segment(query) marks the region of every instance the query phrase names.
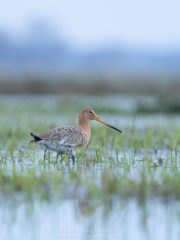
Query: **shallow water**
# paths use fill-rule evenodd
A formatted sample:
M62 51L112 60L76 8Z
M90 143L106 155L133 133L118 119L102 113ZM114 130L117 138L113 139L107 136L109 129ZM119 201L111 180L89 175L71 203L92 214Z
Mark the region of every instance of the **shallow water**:
M56 198L49 202L40 201L35 198L33 201L27 202L22 201L21 196L15 195L13 201L1 198L0 207L0 211L1 239L8 239L68 239L66 240L75 239L79 240L88 239L95 240L113 239L178 239L180 232L179 228L180 220L180 202L168 200L164 201L159 198L150 198L144 202L135 198L125 200L114 197L108 199L103 203L99 202L89 203L93 200L88 200L86 194L86 189L81 187L74 188L69 186L63 190L63 197L58 199ZM101 179L104 166L110 170L116 177L124 173L124 161L128 162L131 166L128 177L138 180L138 168L142 166L144 161L143 159L147 152L143 151L135 153L130 150L119 153L118 158L116 162L111 162L104 158L102 162L98 162L88 165L85 160L82 164L77 162L74 167L72 162L58 162L56 165L53 160L57 156L51 152L51 162L46 161L46 163L39 164L43 155L43 150L36 149L31 155L36 155L35 161L25 156L22 161L18 162L18 150L14 154L14 163L9 159L6 164L10 174L15 163L17 172L23 169L36 168L37 171L44 170L53 172L58 171L62 172L69 177L69 172L72 168L77 171L80 164L81 166L81 174L87 177L95 177L98 184L101 185ZM164 162L171 153L169 150L159 150L156 152L149 150L148 154L152 154L151 165L155 165L156 173L156 178L161 179L158 170L163 166ZM111 154L114 159L118 156L113 151ZM93 156L93 152L89 150L88 154ZM3 168L4 164L0 163L0 168ZM157 162L161 156L162 162ZM92 207L88 208L91 203ZM177 155L180 156L180 151Z
M56 154L52 152L44 164L43 160L43 151L41 147L28 146L29 136L29 131L37 130L42 125L50 127L72 124L76 123L77 114L76 109L71 112L72 104L78 105L77 109L81 109L81 105L99 106L100 117L123 130L121 137L129 139L132 131L126 132L126 129L138 130L138 134L144 134L144 129L156 129L163 128L168 131L170 126L180 126L180 115L176 114L170 115L165 113L161 114L138 114L134 112L137 107L137 102L144 99L150 104L155 102L153 97L123 96L94 97L72 96L64 110L62 103L66 101L68 97L38 96L29 97L23 96L1 96L0 108L2 113L0 125L6 124L7 132L11 126L10 137L17 128L23 132L15 138L15 142L11 143L11 137L7 139L9 144L2 143L3 148L0 149L0 170L5 171L8 176L21 173L25 175L31 168L38 177L43 173L58 173L64 177L59 187L62 188L61 194L56 196L54 189L47 190L54 195L51 199L38 198L34 194L31 200L24 198L23 192L15 189L15 193L8 192L0 196L0 211L1 239L65 239L75 239L79 240L90 239L96 240L103 239L179 239L180 209L179 201L173 198L161 196L155 197L151 195L145 200L139 196L121 197L115 194L102 196L102 199L96 198L91 185L92 196L88 195L87 185L78 184L78 180L71 179L74 173L80 174L80 179L88 179L93 181L101 188L103 176L105 170L117 179L122 176L138 182L141 177L140 173L144 166L151 170L148 176L152 176L157 182L161 182L162 169L167 168L171 172L172 166L178 170L180 166L180 151L178 147L170 149L169 145L175 143L164 140L162 146L157 148L148 147L141 149L129 146L130 141L122 146L110 144L101 149L101 144L94 147L93 142L97 141L98 136L94 133L99 123L92 122L92 139L85 156L73 165L71 161L61 161L55 162ZM102 150L102 159L97 156L96 150ZM22 131L27 128L27 134ZM177 134L176 142L180 139ZM107 108L111 108L108 114ZM6 130L4 136L6 137Z
M33 206L19 206L14 209L12 207L0 209L1 215L0 221L1 227L1 239L65 239L69 240L73 239L77 240L90 239L140 239L179 239L180 230L179 227L180 222L179 218L180 210L180 206L177 202L173 204L150 200L145 206L133 200L127 203L123 202L115 202L110 213L106 213L106 211L101 205L91 214L83 213L82 206L83 204L74 200L65 200L60 205L40 204L35 202Z

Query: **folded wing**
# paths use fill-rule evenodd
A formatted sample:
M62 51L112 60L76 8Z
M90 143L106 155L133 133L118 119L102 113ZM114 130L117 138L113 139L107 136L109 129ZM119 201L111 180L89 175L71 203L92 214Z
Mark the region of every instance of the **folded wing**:
M32 135L34 138L34 140L30 142L37 142L37 143L42 140L46 140L54 142L58 142L62 144L63 145L67 145L76 147L78 146L85 145L87 140L87 138L86 134L81 128L77 127L64 127L60 128L56 128L49 131L45 133L31 133L31 137Z

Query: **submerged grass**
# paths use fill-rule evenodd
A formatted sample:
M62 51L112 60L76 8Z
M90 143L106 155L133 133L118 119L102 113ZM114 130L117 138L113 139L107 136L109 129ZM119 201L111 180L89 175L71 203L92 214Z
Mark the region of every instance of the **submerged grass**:
M114 197L127 200L135 197L140 200L143 201L150 197L157 197L180 200L180 171L178 166L176 157L173 152L174 158L172 164L170 163L172 159L169 160L165 159L166 162L162 165L157 161L155 165L151 157L151 155L142 160L142 164L137 164L133 158L131 162L125 155L121 160L111 160L106 156L101 156L100 161L99 162L99 154L95 162L90 159L86 159L86 162L80 162L79 157L74 168L71 162L66 161L62 163L54 163L52 157L51 162L44 163L40 159L36 166L32 161L24 167L24 163L18 164L16 159L15 163L1 163L0 178L0 188L1 196L13 199L18 196L21 196L23 200L31 200L35 198L42 200L47 200L73 198L85 201L101 202L102 205L107 199Z
M93 209L98 204L105 204L108 199L112 198L129 199L136 198L141 201L151 197L159 197L169 199L176 199L180 200L180 172L179 168L180 164L179 152L180 136L180 125L170 123L165 126L148 126L140 128L136 128L136 126L124 126L123 131L121 135L105 127L94 125L92 128L92 138L87 151L77 153L75 166L65 157L61 162L60 158L56 164L54 153L50 153L44 163L43 158L43 152L37 147L33 145L29 145L30 137L28 133L46 131L54 127L60 126L66 124L75 124L75 120L69 121L76 118L81 106L77 106L77 111L75 115L72 102L68 102L68 108L61 103L55 106L41 100L40 98L38 102L33 101L26 105L22 102L9 103L3 102L0 106L2 117L0 121L1 134L0 147L0 188L1 196L14 199L19 195L22 199L31 200L34 198L45 200L72 198L76 198L85 203L86 208Z

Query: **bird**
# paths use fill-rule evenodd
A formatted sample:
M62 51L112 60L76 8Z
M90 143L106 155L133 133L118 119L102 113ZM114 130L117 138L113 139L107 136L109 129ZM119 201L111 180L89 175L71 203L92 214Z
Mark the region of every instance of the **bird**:
M50 130L50 131L42 133L30 133L30 134L33 138L33 140L29 142L37 144L42 145L45 147L44 156L44 161L46 158L46 151L49 149L54 151L57 152L57 159L59 155L61 155L68 154L69 158L71 158L74 164L75 160L75 156L76 150L79 147L85 148L88 144L90 139L91 134L90 121L93 120L99 121L101 123L121 133L122 131L115 127L102 120L102 119L97 116L94 110L88 107L86 107L80 112L79 117L79 126L67 126L55 128Z

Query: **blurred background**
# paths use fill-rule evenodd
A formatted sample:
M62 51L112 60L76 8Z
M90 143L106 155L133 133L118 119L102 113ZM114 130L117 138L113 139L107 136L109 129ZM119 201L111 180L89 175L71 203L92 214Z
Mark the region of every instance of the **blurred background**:
M136 239L140 240L149 239L175 239L179 240L180 230L180 97L180 0L174 0L10 0L5 0L0 3L0 170L0 213L1 239L7 240L34 239L75 240L86 239ZM86 106L92 107L101 118L123 131L121 135L93 121L92 126L92 136L86 152L77 154L75 165L68 158L56 160L56 154L50 151L47 155L47 161L43 160L44 148L28 144L31 139L29 132L45 132L55 127L77 125L78 113Z
M95 95L104 94L143 94L178 97L180 89L180 33L179 29L180 15L180 4L178 0L153 0L149 1L139 0L129 0L125 1L117 0L93 0L89 1L77 0L60 1L56 0L33 0L29 1L19 0L14 1L6 0L1 3L0 18L0 94L91 94Z

